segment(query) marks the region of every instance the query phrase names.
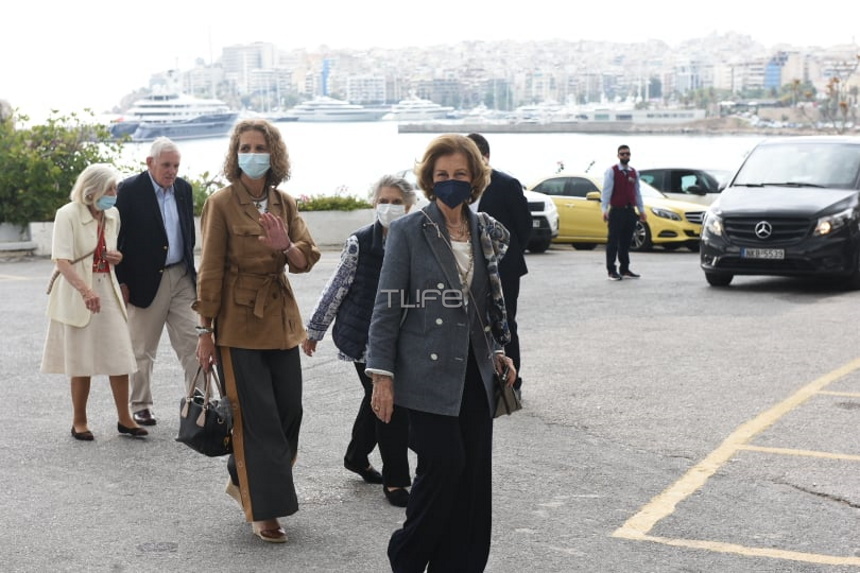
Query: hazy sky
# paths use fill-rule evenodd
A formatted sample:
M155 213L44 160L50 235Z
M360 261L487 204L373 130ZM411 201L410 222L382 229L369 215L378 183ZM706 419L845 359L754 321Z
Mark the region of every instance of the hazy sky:
M746 34L768 47L784 42L799 46L849 44L860 38L855 18L839 12L853 3L836 2L821 11L784 3L772 9L773 3L732 0L704 3L665 1L566 2L557 0L530 0L526 2L439 0L432 2L405 2L401 0L317 0L236 2L205 2L182 0L145 0L133 3L102 0L83 0L63 3L17 0L6 12L0 38L0 98L35 116L53 107L65 111L87 107L100 111L118 104L122 96L137 88L147 86L150 74L172 68L189 69L196 58L218 59L222 46L268 40L285 49L329 47L336 48L397 47L456 43L465 39L522 41L541 39L640 41L657 37L672 45L687 39L731 32Z

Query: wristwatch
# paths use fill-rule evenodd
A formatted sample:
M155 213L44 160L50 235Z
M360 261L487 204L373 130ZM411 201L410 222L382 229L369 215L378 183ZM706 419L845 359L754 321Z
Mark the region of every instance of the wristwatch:
M205 334L210 334L214 332L214 329L210 327L198 326L196 326L195 329L198 336L201 336Z

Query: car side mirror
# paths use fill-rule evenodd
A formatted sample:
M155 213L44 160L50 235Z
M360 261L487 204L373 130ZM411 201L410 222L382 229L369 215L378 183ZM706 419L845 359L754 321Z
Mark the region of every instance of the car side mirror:
M586 194L586 199L590 201L601 201L601 193L598 191L591 191Z
M688 187L686 191L689 193L699 195L706 195L706 190L702 188L697 185L693 185L693 186Z

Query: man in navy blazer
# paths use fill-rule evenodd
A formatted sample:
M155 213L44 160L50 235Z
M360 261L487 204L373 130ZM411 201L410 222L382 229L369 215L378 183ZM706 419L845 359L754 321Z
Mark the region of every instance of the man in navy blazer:
M499 270L512 342L505 346L505 354L513 359L517 374L517 379L514 386L518 391L523 383L520 374L520 348L516 318L518 297L520 288L520 278L528 272L524 255L531 234L532 219L524 193L522 184L516 179L493 168L490 182L477 205L477 210L485 212L504 225L510 233L510 242L508 251L499 264ZM475 142L485 161L489 164L490 150L487 140L481 134L473 133L467 136Z
M197 317L191 306L196 298L196 274L194 259L195 234L192 189L186 181L177 177L181 156L175 142L163 137L154 141L146 161L147 170L124 180L119 186L116 206L120 213L121 223L117 247L123 254L123 262L116 267L116 274L128 306L129 326L138 369L131 377L131 408L136 423L144 425L156 425L156 419L152 411L151 377L159 341L166 324L171 344L182 364L185 374L186 389L192 385L197 371L196 346Z

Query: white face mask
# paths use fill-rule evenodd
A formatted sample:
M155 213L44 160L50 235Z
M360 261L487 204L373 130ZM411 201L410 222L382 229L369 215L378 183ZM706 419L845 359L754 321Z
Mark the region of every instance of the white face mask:
M383 227L388 228L391 222L401 217L406 213L404 205L388 204L378 204L376 207L376 211L377 217Z

